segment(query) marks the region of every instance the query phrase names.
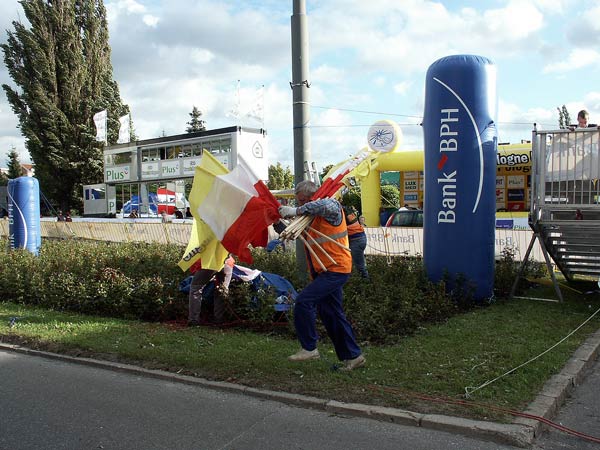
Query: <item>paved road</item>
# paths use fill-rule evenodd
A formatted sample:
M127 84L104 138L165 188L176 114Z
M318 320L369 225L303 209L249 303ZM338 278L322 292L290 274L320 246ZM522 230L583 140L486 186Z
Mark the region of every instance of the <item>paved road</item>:
M591 371L587 375L582 384L576 387L573 394L560 409L558 415L552 421L567 427L600 438L600 359L597 359ZM600 450L600 444L584 440L550 429L535 442L534 449L553 450Z
M448 433L357 418L343 417L237 394L220 392L204 388L16 353L0 351L0 450L55 449L229 449L269 450L314 449L352 450L357 449L405 449L508 450L514 447L480 441Z

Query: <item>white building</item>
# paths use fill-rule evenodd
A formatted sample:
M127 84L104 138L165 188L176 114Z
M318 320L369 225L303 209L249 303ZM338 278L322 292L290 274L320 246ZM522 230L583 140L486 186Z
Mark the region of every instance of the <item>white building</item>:
M106 147L104 151L104 183L84 186L83 190L84 206L84 216L104 216L120 213L127 214L135 208L142 215L157 216L164 210L171 215L176 208L185 210L195 171L200 161L203 152L208 151L231 171L241 158L260 179L268 180L268 161L267 156L268 143L266 130L234 126L230 127L114 145Z

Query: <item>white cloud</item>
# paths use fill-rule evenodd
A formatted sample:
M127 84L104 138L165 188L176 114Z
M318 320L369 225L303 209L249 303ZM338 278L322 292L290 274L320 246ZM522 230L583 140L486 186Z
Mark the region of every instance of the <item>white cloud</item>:
M543 73L562 73L569 72L587 67L593 65L600 64L600 53L593 49L586 49L576 48L571 51L565 61L563 61L546 65L543 69Z
M589 48L597 48L600 44L600 22L597 17L600 17L600 4L595 1L596 5L586 9L577 9L577 15L571 19L567 25L566 33L570 46Z
M393 88L395 92L401 95L406 95L409 91L412 86L412 82L410 81L404 81L394 85Z
M494 9L486 11L478 22L488 28L488 37L497 42L512 42L521 40L540 30L543 25L543 16L539 10L533 4L526 1L516 0L511 0L505 8ZM508 29L507 24L510 24Z
M590 112L591 118L590 122L600 124L600 91L592 91L587 94L584 98L581 107L586 109Z
M114 25L122 16L143 15L148 11L144 5L134 0L117 0L115 1L106 1L105 6L107 13L107 18L109 25Z
M510 135L510 141L531 137L532 122L556 124L555 104L587 106L593 118L600 116L598 93L590 92L580 80L586 70L568 72L569 89L560 89L556 78L578 62L564 57L569 50L573 59L583 47L592 51L577 59L590 72L600 40L599 5L576 6L574 0L501 0L475 3L423 0L306 0L309 24L311 125L313 157L321 165L335 162L365 145L368 127L377 120L390 117L401 122L404 138L403 148L422 148L422 129L418 125L423 110L425 71L438 58L457 53L471 53L489 57L496 62L504 84L503 98L512 100L500 104L501 134ZM236 80L241 79L241 95L249 96L265 84L265 126L269 135L271 161L293 166L290 21L291 3L278 0L263 0L259 2L235 2L231 0L105 0L108 13L114 74L124 101L131 106L135 130L142 139L183 132L193 105L199 107L210 129L236 124L226 113L231 107ZM10 107L0 91L0 145L12 143L12 136L21 139ZM0 1L0 24L7 28L19 9L17 0ZM9 82L4 66L0 65L0 82ZM376 111L380 115L341 110ZM258 126L248 120L241 125ZM335 107L328 111L314 106Z
M534 4L542 11L552 14L564 14L568 9L573 8L577 8L580 4L580 2L573 0L534 0Z
M155 28L157 25L160 19L157 17L152 15L146 14L145 14L142 19L144 23L150 27Z
M313 82L326 83L340 83L344 81L344 71L326 64L317 67L313 70L311 70L311 77L310 77Z

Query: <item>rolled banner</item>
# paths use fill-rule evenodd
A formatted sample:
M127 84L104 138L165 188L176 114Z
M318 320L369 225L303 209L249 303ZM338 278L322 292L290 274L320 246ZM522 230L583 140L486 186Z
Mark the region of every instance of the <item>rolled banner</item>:
M103 110L95 114L93 118L96 128L97 133L96 134L96 141L107 142L107 110Z

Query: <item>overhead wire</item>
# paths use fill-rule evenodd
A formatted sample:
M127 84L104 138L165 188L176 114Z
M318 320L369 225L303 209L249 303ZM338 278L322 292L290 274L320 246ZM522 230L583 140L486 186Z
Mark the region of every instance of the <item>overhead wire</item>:
M356 113L378 115L384 116L401 117L418 119L421 123L424 117L422 116L406 114L393 113L381 111L375 111L346 108L332 106L310 105L311 108L322 109L328 109ZM367 127L371 125L339 125L323 126L325 125L318 126L310 125L309 128L320 128L329 127L333 128L337 127L341 128L348 127L360 127L364 126ZM500 125L506 125L533 126L534 122L497 122ZM556 126L553 124L548 124L537 122L534 123L539 126L551 128ZM400 124L403 125L419 125L422 123L416 124L407 123L409 124Z

